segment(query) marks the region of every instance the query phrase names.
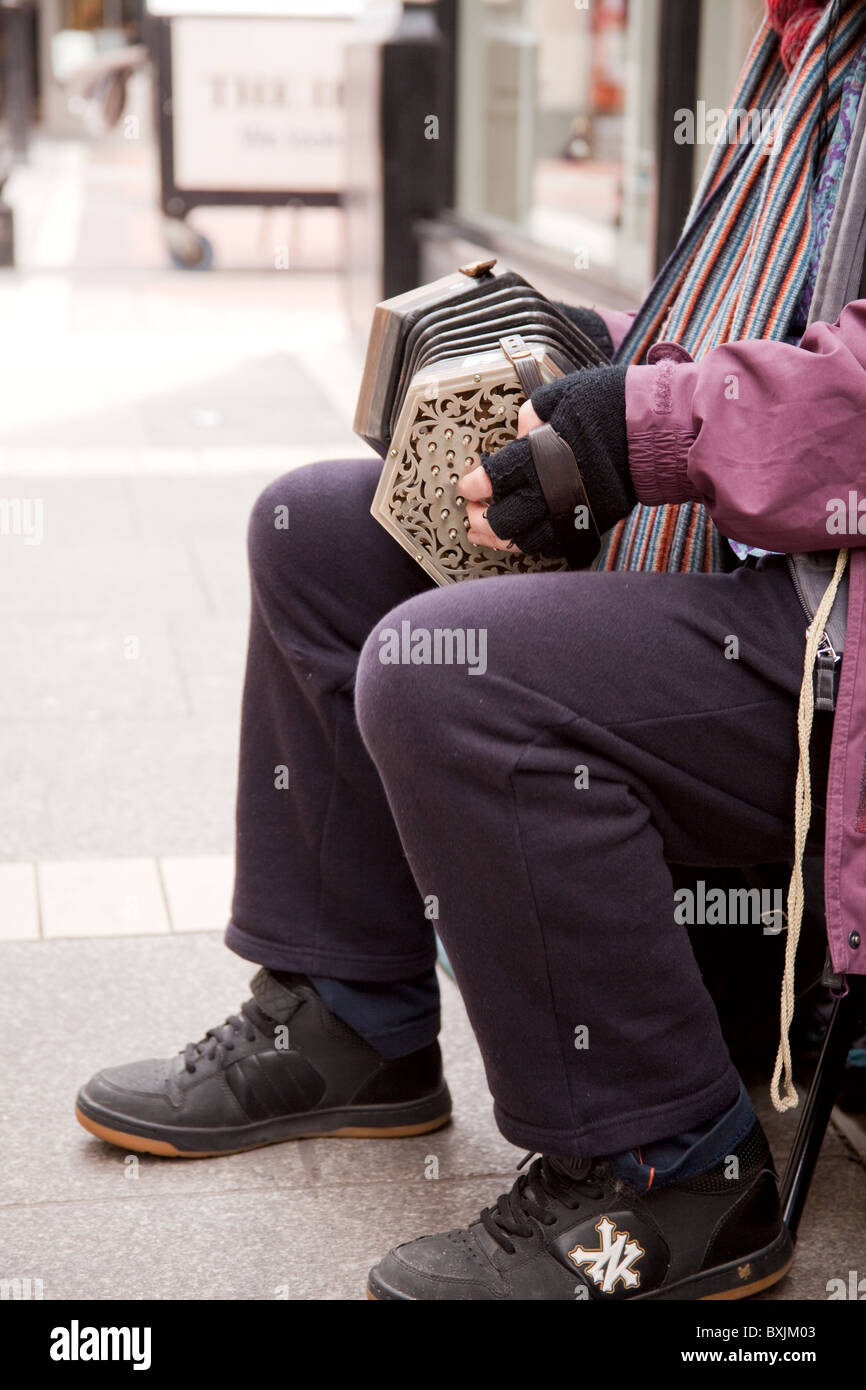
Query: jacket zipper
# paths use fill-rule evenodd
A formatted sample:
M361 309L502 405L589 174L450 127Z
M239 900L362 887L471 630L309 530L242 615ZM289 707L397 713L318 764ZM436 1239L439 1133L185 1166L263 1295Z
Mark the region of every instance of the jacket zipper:
M815 707L817 711L834 712L836 707L835 686L835 673L841 658L834 648L825 629L817 653L815 669ZM814 616L810 611L792 558L789 554L786 558L795 590L807 619L808 625L812 623Z

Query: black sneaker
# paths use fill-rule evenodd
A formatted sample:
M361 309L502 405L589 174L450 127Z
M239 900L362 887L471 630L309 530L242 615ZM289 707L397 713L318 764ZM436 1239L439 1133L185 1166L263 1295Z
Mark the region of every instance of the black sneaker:
M328 1136L368 1138L403 1137L434 1131L450 1119L451 1098L443 1077L438 1043L434 1042L405 1058L389 1061L328 1010L308 980L299 974L288 987L263 968L251 982L253 998L242 1005L240 1012L171 1059L138 1062L99 1072L78 1092L76 1118L91 1134L125 1149L168 1156L203 1157L235 1152L289 1139Z
M538 1157L512 1188L467 1229L422 1238L393 1249L370 1273L367 1296L375 1300L708 1300L745 1298L781 1280L792 1260L792 1240L782 1222L771 1153L758 1123L735 1151L740 1177L729 1178L730 1158L701 1176L645 1195L613 1176L604 1161Z

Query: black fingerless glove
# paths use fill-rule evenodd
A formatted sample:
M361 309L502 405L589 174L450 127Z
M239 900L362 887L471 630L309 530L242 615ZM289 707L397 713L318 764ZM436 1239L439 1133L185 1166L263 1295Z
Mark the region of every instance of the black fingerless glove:
M633 509L636 499L629 470L625 410L625 367L609 366L575 372L541 387L532 393L531 402L538 416L550 425L572 448L596 524L602 534ZM486 515L492 530L502 539L511 540L525 553L561 559L563 552L554 531L534 464L527 436L514 441L492 455L483 455L481 460L491 480L492 501Z
M607 358L612 359L615 351L613 341L604 318L594 310L581 306L572 306L555 300L555 307L591 340Z

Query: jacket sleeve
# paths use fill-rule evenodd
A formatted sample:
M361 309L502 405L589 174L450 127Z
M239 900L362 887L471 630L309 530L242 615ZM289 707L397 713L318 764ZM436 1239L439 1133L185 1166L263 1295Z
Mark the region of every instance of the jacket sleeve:
M866 546L866 299L849 303L835 324L813 323L797 347L766 340L745 340L719 346L696 363L676 344L658 344L649 352L647 365L629 368L626 378L626 408L629 463L638 500L651 505L692 500L703 501L722 534L757 547L784 552Z
M604 322L611 340L614 352L618 350L624 339L631 328L635 315L635 311L628 311L604 308L597 308L595 311Z

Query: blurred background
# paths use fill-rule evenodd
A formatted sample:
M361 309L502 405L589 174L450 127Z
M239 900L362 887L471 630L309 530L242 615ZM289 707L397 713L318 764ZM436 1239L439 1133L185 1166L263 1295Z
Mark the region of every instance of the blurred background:
M34 1280L47 1298L359 1298L368 1265L396 1241L461 1222L511 1184L517 1155L496 1131L479 1058L456 989L444 980L446 1068L458 1107L455 1125L434 1138L440 1181L429 1183L430 1137L392 1145L316 1141L187 1165L121 1155L83 1134L71 1116L76 1087L97 1067L171 1053L236 1007L252 970L220 945L230 903L238 721L248 607L245 532L251 502L273 476L317 458L364 455L351 423L374 303L492 253L557 300L635 307L675 242L710 146L675 141L676 112L725 106L762 9L761 0L430 0L430 4L254 0L0 0L0 1013L14 1023L0 1104L7 1127L0 1209L5 1277ZM847 1276L863 1239L848 1218L864 1201L864 1132L838 1111L801 1238L818 1252L770 1297L824 1297L827 1279ZM784 1149L797 1114L773 1131ZM20 1035L45 1041L21 1057Z
M169 255L177 264L215 263L220 269L273 269L273 241L289 241L298 267L383 275L398 275L396 237L407 240L402 255L434 256L433 243L458 235L528 257L550 273L592 270L581 287L634 297L671 246L708 147L677 148L672 138L673 111L702 102L724 107L762 8L761 0L416 0L401 5L380 0L260 0L234 6L225 0L2 0L0 25L2 170L18 224L17 264L23 268L157 269ZM39 175L69 190L80 184L76 227L63 225L61 208L37 197ZM362 247L347 248L343 209L353 206L355 230L375 216L369 202L377 192L385 197L386 227L367 228ZM115 236L97 242L88 198L96 168ZM134 190L158 213L149 224L120 223ZM419 135L432 147L415 165L398 163L402 148L420 150ZM435 129L410 129L418 111L435 118ZM188 237L175 224L197 209ZM303 220L285 213L305 207ZM281 210L263 219L262 207Z

